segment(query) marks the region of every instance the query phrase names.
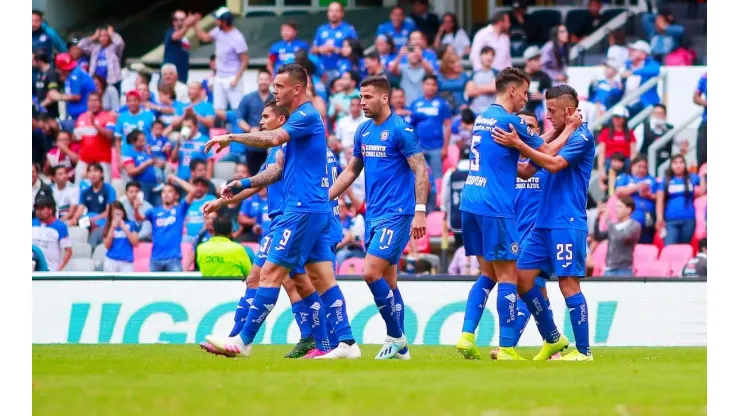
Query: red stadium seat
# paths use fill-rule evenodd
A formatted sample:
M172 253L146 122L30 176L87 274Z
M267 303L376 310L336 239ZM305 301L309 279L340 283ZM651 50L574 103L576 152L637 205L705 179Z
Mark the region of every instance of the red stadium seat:
M444 213L440 211L432 211L427 216L427 234L431 237L440 237L443 231Z
M227 148L215 154L215 149L212 150L214 157L214 163L218 162L222 158L229 153L230 147ZM227 134L226 130L222 128L211 128L209 131L209 137L214 137L214 136Z
M603 276L604 270L604 265L602 264L595 264L594 267L592 276L595 277L599 277Z
M666 262L655 260L657 261L647 261L638 264L636 260L634 268L634 272L635 276L644 277L670 277L672 273L670 264Z
M193 245L188 243L181 243L182 262L182 266L184 271L190 271L194 270L194 260L195 256L194 249Z
M134 248L134 258L137 259L143 259L141 258L149 259L151 256L152 247L152 243L140 242L137 247ZM147 268L148 271L148 265Z
M460 154L460 149L455 145L448 145L448 152L447 156L443 161L443 174L447 172L448 170L456 167L459 160Z
M602 271L605 266L606 255L608 248L608 241L602 241L596 248L592 253L592 257L594 264L602 267Z
M241 244L243 245L250 248L255 254L257 254L259 250L259 243L250 242L246 242Z
M134 272L150 272L150 261L149 257L138 257L140 258L135 258L134 263Z
M442 200L442 179L440 178L435 178L435 184L437 193L436 194L436 205L441 208Z
M635 262L642 261L653 261L658 259L659 249L653 245L649 244L637 244L634 250L633 254Z
M348 258L342 262L339 268L339 274L344 275L361 275L363 271L364 263L364 258Z
M698 175L701 176L706 175L707 173L707 163L705 163L699 168Z
M693 256L694 250L691 245L685 244L677 244L675 245L667 245L662 251L660 255L660 261L668 263L675 267L677 266L682 268Z
M707 233L706 217L705 216L707 204L707 196L705 195L695 199L694 204L696 215L696 225L695 238L700 239L706 237Z

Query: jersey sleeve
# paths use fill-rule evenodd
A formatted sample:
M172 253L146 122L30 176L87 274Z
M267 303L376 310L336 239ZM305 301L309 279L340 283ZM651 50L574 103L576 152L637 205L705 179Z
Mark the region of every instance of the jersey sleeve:
M571 165L576 164L581 161L586 154L591 149L592 145L587 138L580 134L570 137L566 145L561 150L558 155L562 157Z
M544 141L535 133L527 126L523 119L516 117L519 120L512 123L522 141L526 144L533 149L538 149L543 145Z
M419 140L413 128L405 126L399 126L397 129L397 145L402 154L407 158L421 152Z
M311 135L307 134L310 130L312 122L315 122L314 117L310 117L308 113L302 114L300 110L294 112L282 128L287 132L291 140L298 140L311 137Z
M247 198L249 199L244 200L241 204L239 213L245 215L249 217L251 217L250 212L251 214L251 209L252 198Z
M115 189L111 186L107 184L106 185L107 188L106 193L106 199L107 197L106 205L110 204L116 200L116 194Z
M154 222L154 215L153 208L149 208L144 214L144 219L152 223Z
M183 199L179 204L177 208L177 217L181 219L182 219L186 218L188 210L191 204L187 202L187 199Z
M624 174L622 174L618 176L616 180L615 187L618 188L623 187L628 185L628 181L629 181L628 177Z
M358 39L358 36L356 31L353 25L348 25L347 29L346 30L346 37L349 38L354 39Z
M119 137L123 137L123 124L122 117L119 117L115 124L114 128L113 129L114 134Z
M657 193L660 189L660 183L658 179L652 178L651 181L651 192L653 193Z
M123 165L134 164L136 164L135 163L134 159L130 153L127 147L122 153L122 161Z
M440 113L440 117L444 120L450 119L451 117L451 110L449 105L446 100L441 100Z
M690 177L690 179L693 185L695 186L699 186L700 184L700 179L698 175L696 174L691 174Z
M363 130L359 128L355 131L354 138L354 143L353 156L359 159L362 159L362 143L361 130Z
M71 239L69 237L68 229L67 225L59 221L58 223L58 227L56 227L59 237L59 246L63 249L70 248L72 245Z
M699 81L697 85L697 91L701 94L705 94L707 91L707 77L703 76Z

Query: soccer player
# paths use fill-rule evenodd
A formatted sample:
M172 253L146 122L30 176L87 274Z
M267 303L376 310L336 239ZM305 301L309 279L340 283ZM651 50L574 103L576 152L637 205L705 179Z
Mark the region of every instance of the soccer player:
M566 361L593 361L589 345L588 310L586 300L580 289L580 278L586 276L586 243L587 231L586 204L589 182L595 155L595 140L584 123L571 133L566 120L578 110L578 94L571 86L561 85L547 90L545 97L548 118L557 130L565 127L564 133L570 134L567 142L557 155L553 156L536 151L518 137L518 131L506 132L498 127L493 134L497 143L517 150L534 163L550 172L544 182L541 202L538 208L534 228L525 242L517 265L519 294L527 305L545 338L545 343L534 359L544 360L567 347L569 340L556 329L552 315L546 308L547 303L542 293L535 285L535 280L542 270L549 275L556 274L559 278L559 285L569 311L577 349L559 359Z
M461 203L463 238L466 255L477 255L481 269L481 275L471 289L467 302L462 333L455 348L467 359L480 359L480 353L475 344L475 331L481 318L489 293L498 281L497 308L499 319L499 360L523 360L513 348L516 338L517 302L517 274L516 261L519 254L518 234L515 221L514 194L519 153L516 149L509 149L494 142L493 133L496 127L516 130L525 142L538 152L554 152L556 146L564 141L573 129L565 129L553 143L547 143L526 126L525 122L514 113L526 104L528 98L529 76L521 70L514 68L505 68L496 77L496 102L477 117L473 128L470 151L470 172L463 190Z
M207 152L216 144L218 152L234 141L253 147L266 148L281 146L284 158L282 171L274 165L271 173L242 180L243 188L262 187L282 177L284 190L283 213L273 224L272 238L266 261L260 272L260 283L246 319L246 323L239 335L225 339L209 335L205 339L221 351L231 352L241 356L249 356L254 338L265 319L274 307L284 276L295 267L303 265L310 276L318 276L313 284L322 295L321 299L328 308L344 308L345 302L334 278L333 262L334 254L331 245L331 208L328 196L328 166L326 162L326 139L323 121L306 94L308 77L304 68L296 64L289 64L279 67L274 82L274 93L277 104L290 108L291 115L287 123L276 130L216 136L206 146ZM355 350L359 357L359 350L353 339L346 339L344 350ZM341 341L343 330L338 330L337 335Z
M367 251L364 265L363 276L371 291L378 309L386 324L387 338L376 359L411 359L407 347L407 340L403 332L404 305L397 283L397 264L411 234L416 239L423 237L426 231L426 203L429 183L427 166L414 130L402 118L391 111L389 103L391 88L386 78L378 76L371 76L362 81L360 90L362 111L371 119L360 125L355 134L353 155L329 193L331 199L336 198L349 187L365 167L366 220L365 244Z

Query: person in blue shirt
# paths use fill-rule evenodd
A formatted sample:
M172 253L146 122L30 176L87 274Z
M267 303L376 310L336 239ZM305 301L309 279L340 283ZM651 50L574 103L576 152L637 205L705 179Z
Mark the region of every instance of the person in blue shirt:
M642 26L650 42L653 56L658 60L662 61L666 55L673 51L680 46L683 40L685 32L684 27L676 23L674 18L669 9L665 9L656 14L646 13L642 13Z
M95 83L91 77L78 66L67 52L57 54L55 58L55 66L59 74L60 80L64 82L64 93L59 93L55 91L51 98L56 100L65 102L67 114L70 119L75 120L83 113L87 111L87 101L89 94L96 91Z
M182 10L177 10L172 14L171 25L167 30L164 39L164 49L163 64L171 63L177 66L178 80L186 84L189 70L189 60L191 44L186 35L189 29L198 22L197 15L192 14L188 15Z
M281 284L286 274L295 267L303 265L320 297L319 305L323 303L335 324L334 329L340 344L329 353L330 346L316 340L316 350L308 354L308 358L359 358L361 354L351 334L351 329L345 317L346 303L334 277L335 243L332 239L332 211L328 196L329 183L326 156L327 149L324 122L307 95L308 75L300 65L288 64L280 67L274 81L274 90L277 105L287 107L291 114L286 124L276 130L216 136L206 146L207 152L216 144L218 152L235 140L249 146L264 148L282 146L283 168L265 170L264 174L241 180L241 186L245 188L260 187L273 183L282 177L285 196L282 206L283 214L273 223L269 251L266 261L260 272L260 284L249 310L245 324L238 336L225 339L209 335L205 339L218 350L249 357L254 338L278 298ZM332 3L330 10L340 5Z
M621 83L616 77L619 69L623 63L619 63L615 59L611 58L604 61L604 77L594 81L589 87L589 101L600 106L599 112L602 113L615 105L622 97L624 91Z
M300 50L309 51L310 45L301 39L297 39L298 27L296 21L285 21L281 26L280 34L282 39L274 43L270 48L268 55L267 70L271 76L281 65L294 62L296 53Z
M189 206L186 211L185 222L185 234L183 237L183 242L193 244L198 237L199 233L203 230L205 223L205 217L202 209L205 204L217 198L212 194L208 193L209 187L209 181L203 177L196 177L189 181L184 180L174 175L170 174L168 178L171 183L175 183L189 195L193 195L192 201L190 201Z
M239 224L245 227L251 228L252 232L257 239L258 242L264 234L256 229L257 225L261 223L263 211L267 214L269 214L266 187L264 190L242 202L239 213Z
M497 128L494 132L495 143L514 148L536 165L548 171L543 188L534 228L524 243L517 263L518 275L518 292L534 318L545 343L533 360L546 360L568 346L570 340L559 332L547 307L547 299L535 283L536 277L543 271L548 275L558 275L561 292L564 296L576 342L576 350L559 358L564 361L593 361L589 340L588 306L580 287L580 279L586 275L587 239L588 230L586 210L589 182L595 158L595 141L586 124L582 124L578 112L578 93L571 87L565 84L548 89L545 95L548 118L553 124L555 131L562 131L555 144L565 136L567 141L555 156L534 149L519 138L516 131L509 133Z
M681 155L676 155L671 158L671 163L658 187L656 212L657 220L656 225L658 230L664 230L664 245L679 244L690 244L695 233L696 223L696 214L693 199L704 194L706 186L703 177L688 172L685 158Z
M700 167L707 162L707 72L700 79L693 97L694 103L703 107L704 109L702 121L698 129L697 142L697 166Z
M624 196L631 196L635 203L635 208L630 217L641 224L641 233L638 244L652 244L655 236L656 208L656 199L659 188L659 184L657 180L648 173L648 159L643 155L639 155L632 160L630 167L630 173L626 173L619 176L616 181L615 188L615 196L620 198Z
M363 55L364 53L363 48L358 39L345 39L340 52L341 56L337 63L337 71L339 76L349 71L357 72L362 79L367 75L367 71L365 67Z
M398 47L404 46L409 41L409 37L412 31L416 30L416 26L412 19L406 17L403 7L397 5L391 9L389 21L382 23L378 26L376 34L379 35L384 35L393 39L394 44Z
M429 180L426 163L415 130L400 117L392 112L390 106L391 87L385 77L371 76L362 81L360 91L364 115L371 119L361 124L355 134L353 155L329 192L330 200L339 197L357 178L365 168L366 215L365 220L365 245L367 249L363 277L372 293L379 311L385 322L387 339L375 359L410 358L404 333L404 304L397 283L397 264L411 236L415 239L422 238L426 232L426 205L429 188Z
M129 273L133 272L134 255L133 250L139 244L138 228L137 223L128 219L123 204L119 201L113 201L109 210L107 220L103 228L104 242L105 248L107 249L103 266L103 272L122 273Z
M164 171L172 149L172 145L167 137L164 136L163 133L165 126L163 122L159 120L155 120L151 127L151 135L147 139L148 149L152 157L156 162L154 167L158 183L164 183Z
M129 147L129 143L125 139L133 130L141 130L147 139L151 136L151 127L156 119L154 113L149 110L144 108L141 104L141 97L137 90L132 90L126 93L126 99L128 111L123 112L117 117L114 133L116 140L116 147L121 157L125 150Z
M446 100L437 96L438 88L438 82L435 75L426 75L423 82L423 95L410 104L411 118L410 124L415 128L425 158L432 170L434 177L442 178L442 160L447 157L447 150L450 140L451 110Z
M44 49L49 57L53 56L53 51L62 52L67 52L66 44L55 30L49 26L43 18L43 12L36 10L32 10L32 51L34 52L40 49Z
M311 50L311 52L319 56L325 70L335 72L340 55L341 47L345 39L349 38L354 39L358 38L355 28L351 25L342 21L344 16L344 7L338 2L332 2L327 9L327 15L329 23L320 26L316 32Z
M150 152L147 147L148 143L145 135L141 130L135 129L126 136L128 146L123 149L122 158L123 166L130 179L134 180L139 182L144 195L144 199L156 206L158 202L155 198L153 190L158 185L158 180L155 168L156 161Z
M413 48L420 48L422 51L422 59L430 64L436 73L439 69L439 66L436 52L432 49L428 47L428 40L426 36L423 32L416 30L410 34L408 44L404 47L396 47L400 55L405 50L410 50ZM408 55L404 53L399 63L403 66L408 64Z
M645 41L639 40L628 45L630 59L626 64L626 70L620 75L625 82L627 78L633 75L640 77L640 84L641 86L653 78L659 76L660 72L660 63L651 57L651 48ZM632 105L628 108L629 114L636 115L643 109L647 107L661 102L658 92L658 86L655 85L640 96L640 101Z
M116 199L116 193L112 186L103 181L103 167L98 163L90 163L87 168L87 178L90 182L90 186L80 191L80 195L77 218L81 218L85 217L89 218L91 230L104 226L108 213L110 204ZM86 208L87 212L83 215Z
M181 136L174 148L172 156L172 161L178 164L177 176L185 181L190 180L190 166L192 161L197 160L203 160L207 165L207 178L212 177L214 161L213 156L209 156L206 146L209 138L196 129L197 120L195 115L190 114L183 117L181 132Z
M161 197L162 205L151 208L142 215L139 209L141 202L137 199L134 208L135 218L137 222L149 221L152 225L152 250L150 260L150 272L179 272L183 271L181 246L183 235L183 228L188 209L195 198L194 192L188 193L184 201L178 203L179 198L177 190L174 185L168 183L163 188Z
M196 117L198 131L203 135L209 137L209 130L215 126L215 111L213 105L203 98L203 88L200 82L194 81L188 82L188 95L190 100L190 104L186 106L181 112L176 115L183 117L192 115ZM182 118L173 121L173 125L177 127Z

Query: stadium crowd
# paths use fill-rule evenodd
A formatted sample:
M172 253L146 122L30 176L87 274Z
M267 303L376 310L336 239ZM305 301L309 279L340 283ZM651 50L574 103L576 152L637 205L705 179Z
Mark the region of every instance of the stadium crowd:
M150 90L151 73L138 72L135 89L121 92L124 40L111 26L100 28L89 36L64 42L38 11L33 11L33 124L32 201L35 270L175 271L197 269L196 250L213 236L213 226L200 211L203 204L216 198L225 183L255 175L266 158L265 151L232 144L228 154L203 152L210 135L258 130L263 103L270 98L273 73L282 64L296 62L308 70L313 103L324 118L329 146L344 166L351 155L355 131L366 119L360 107L358 84L367 75L386 75L393 87L391 108L416 129L429 170L428 235L418 241L411 240L401 269L408 273L478 274L477 262L463 253L458 198L467 177L470 138L475 116L495 101L495 74L512 64L512 56L525 58L524 70L531 78L527 109L537 117L544 132L549 129L543 97L549 87L568 82L569 47L610 20L598 0L591 0L579 15L544 28L527 11L527 1L514 1L511 10L495 13L489 23L470 38L452 13L436 16L426 0L414 0L409 16L403 7L392 8L388 21L378 26L373 52L367 53L339 3L332 3L327 10L327 23L317 28L311 45L297 38L299 24L287 20L280 28L280 40L271 47L267 66L258 73L256 90L244 95L241 80L249 62L246 39L233 24L234 16L224 7L215 12L217 27L206 33L195 24L203 17L179 10L172 13L172 25L164 37L164 60L156 90ZM642 16L648 38L626 44L623 31L610 32L603 76L593 82L581 105L596 116L613 109L611 120L598 134L598 179L605 198L595 201L589 195L591 263L594 275L706 275L706 75L698 80L693 101L705 108L697 139L697 158L688 160L688 143L678 143L679 154L670 142L659 152L658 165L670 159L669 169L655 177L648 174L647 147L674 127L666 122L667 110L655 86L629 106L615 106L626 92L658 76L662 65L693 65L683 30L667 9ZM339 211L346 238L338 245L337 266L340 274L360 273L364 254L364 177L360 176L346 193ZM269 222L264 191L242 203L225 207L219 215L232 221L231 239L243 244L251 257ZM211 73L202 81L188 81L190 28L201 42L215 42L216 53L211 59ZM649 105L653 108L639 143L626 121ZM465 71L462 60L469 59L474 71Z

